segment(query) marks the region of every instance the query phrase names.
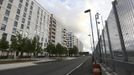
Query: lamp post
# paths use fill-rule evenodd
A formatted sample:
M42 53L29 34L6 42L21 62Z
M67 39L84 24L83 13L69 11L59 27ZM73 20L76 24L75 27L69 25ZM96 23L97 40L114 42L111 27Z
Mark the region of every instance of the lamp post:
M100 43L100 34L98 24L100 24L100 22L98 21L100 13L99 15L98 11L95 15L96 26L98 39L98 49L97 49L99 53L99 58L100 62L102 62L101 57L102 59L102 53Z
M94 51L95 53L95 47L94 40L93 27L92 21L91 10L89 9L85 11L85 13L89 13L91 26L92 37L93 47L93 52L94 50L93 55L93 59L95 60ZM95 62L95 63L96 63L97 62Z
M92 41L91 43L92 39L90 34L88 35L90 38L90 45L91 51L93 49L92 46Z

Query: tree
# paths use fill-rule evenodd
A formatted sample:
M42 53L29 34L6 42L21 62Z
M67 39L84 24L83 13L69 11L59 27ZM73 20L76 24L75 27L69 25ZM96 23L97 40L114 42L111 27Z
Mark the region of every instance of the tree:
M67 48L58 43L56 46L56 53L60 56L64 54L64 55L67 54Z
M9 50L12 54L12 52L17 51L18 47L17 42L17 38L14 36L12 36L11 40L10 49Z
M66 54L67 56L68 51L66 47L63 47L63 54Z
M24 43L23 48L23 52L24 52L28 53L29 57L31 52L32 53L33 52L32 47L32 40L26 37L27 38L23 38Z
M31 49L33 50L34 54L35 57L36 55L36 51L37 49L36 48L38 40L38 38L39 37L35 36L34 37L32 40L32 44Z
M69 49L69 54L70 56L78 54L78 48L76 46L72 46L74 47Z
M75 45L73 48L73 52L74 54L78 54L78 49Z
M58 43L56 46L56 54L60 56L62 53L63 48L61 44Z
M50 45L49 43L46 49L49 54L55 54L55 51L56 49L54 44L50 43Z
M10 42L6 41L6 37L2 36L2 38L0 40L0 49L3 53L3 51L7 51L7 50L9 47L9 43Z
M31 48L34 53L34 56L38 56L36 55L43 50L42 47L42 45L39 41L39 36L35 36L33 39L31 44L33 45L31 47L33 48Z
M10 50L13 51L17 51L17 39L14 35L14 37L12 37L10 46Z
M19 56L19 52L21 52L21 57L23 53L24 40L22 36L22 33L21 35L18 31L16 35L17 36L15 36L17 40L17 43L16 48L17 46L16 53L17 58Z

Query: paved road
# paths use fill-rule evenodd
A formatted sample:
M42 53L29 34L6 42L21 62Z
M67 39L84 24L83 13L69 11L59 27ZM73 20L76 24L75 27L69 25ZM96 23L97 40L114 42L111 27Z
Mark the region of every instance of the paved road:
M0 75L90 75L91 62L91 58L89 57L82 57L72 60L57 62L50 62L46 63L45 61L45 63L41 62L43 63L38 63L38 65L27 67L20 68L7 70L1 71L0 70Z

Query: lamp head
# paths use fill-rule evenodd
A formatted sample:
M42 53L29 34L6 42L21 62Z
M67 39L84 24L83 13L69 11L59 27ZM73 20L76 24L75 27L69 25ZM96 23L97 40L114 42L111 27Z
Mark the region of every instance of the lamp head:
M91 10L89 9L84 12L86 13L91 12Z

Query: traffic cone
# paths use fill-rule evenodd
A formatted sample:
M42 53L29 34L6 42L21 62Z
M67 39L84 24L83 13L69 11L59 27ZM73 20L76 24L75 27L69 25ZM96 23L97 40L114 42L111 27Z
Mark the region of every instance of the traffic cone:
M93 75L102 75L101 68L100 64L95 64L97 63L93 64Z

